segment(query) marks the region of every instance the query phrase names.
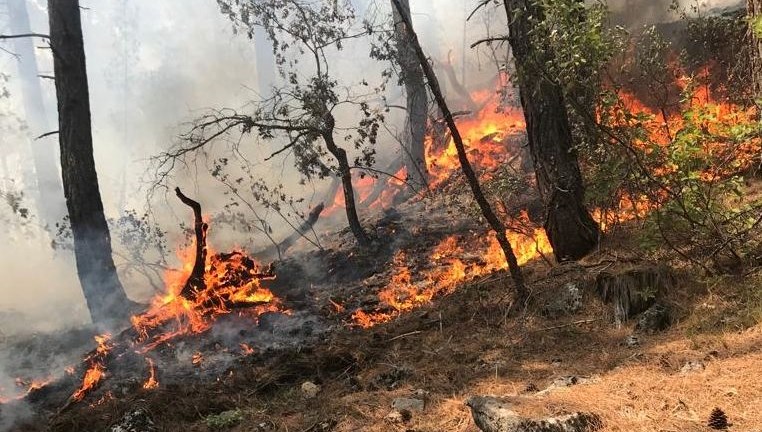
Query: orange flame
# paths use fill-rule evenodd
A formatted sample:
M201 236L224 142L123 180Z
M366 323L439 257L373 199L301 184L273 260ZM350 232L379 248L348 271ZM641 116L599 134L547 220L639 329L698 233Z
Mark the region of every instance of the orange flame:
M149 368L149 376L147 380L143 383L143 389L149 390L157 388L159 384L156 378L156 368L154 362L151 358L147 357L146 358Z
M84 360L89 365L83 377L82 383L77 391L72 395L72 399L76 401L81 401L89 391L90 391L104 378L106 370L104 363L107 356L113 347L113 344L110 342L111 334L104 334L93 337L97 343L96 350Z
M165 295L156 297L147 312L130 318L139 335L139 342L146 342L139 352L144 353L165 342L181 335L201 333L209 329L216 316L232 313L231 306L238 305L245 308L244 313L250 314L255 318L266 312L288 312L274 294L260 285L260 280L273 277L260 274L261 268L242 251L235 251L229 254L219 255L210 250L204 278L206 288L196 293L196 297L191 300L180 295L188 276L192 270L195 257L193 244L177 253L183 265L182 272L168 271L164 277L169 292ZM161 332L151 335L161 327ZM171 324L172 329L164 329Z

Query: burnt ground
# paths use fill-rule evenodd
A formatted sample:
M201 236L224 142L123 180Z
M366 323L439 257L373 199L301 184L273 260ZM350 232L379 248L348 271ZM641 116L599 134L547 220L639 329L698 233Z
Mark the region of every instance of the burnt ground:
M378 238L393 238L362 254L353 249L347 232L332 237L324 252L301 252L275 267L281 276L271 287L296 312L295 317L277 316L247 326L234 318L223 320L220 330L175 341L158 354L159 387L148 391L140 387L146 372L142 357L116 367L117 372L81 402L63 407L67 393L43 389L30 396L39 413L10 429L22 431L103 431L120 422L126 413L142 407L161 431L196 431L221 430L213 420L220 413L235 411L237 419L222 429L234 431L478 431L463 400L474 394L492 394L513 397L520 413L543 416L579 410L596 412L603 418L608 431L655 430L703 431L711 409L722 406L736 429L750 431L762 424L762 417L754 407L762 406L762 385L748 377L762 369L761 339L762 297L758 289L762 279L761 273L706 279L673 260L677 283L664 293L662 301L671 306L672 327L662 333L638 333L638 346L627 346L637 317L618 328L614 325L612 307L600 301L594 284L599 272L652 264L634 258L643 255L631 230L607 237L600 251L579 264L551 267L539 259L524 266L533 296L517 316L509 314L513 300L507 275L501 272L470 280L451 294L368 330L351 325L351 313L358 308L374 310L380 306L375 294L392 275L391 258L399 247L425 256L444 237L456 233L478 240L485 231L460 213L420 202L396 214L390 213L375 224ZM542 311L568 281L582 287L582 309L551 318ZM394 398L413 396L426 400L425 409L400 424L387 419ZM572 375L584 378L579 385L538 393L560 378ZM317 396L310 398L300 388L305 381L321 386ZM254 354L237 352L234 345L244 339L252 343ZM194 366L191 353L202 351L205 360ZM652 261L667 262L666 255L650 255ZM64 380L59 385L68 390L77 382ZM15 407L1 406L4 415ZM694 371L686 364L701 364Z

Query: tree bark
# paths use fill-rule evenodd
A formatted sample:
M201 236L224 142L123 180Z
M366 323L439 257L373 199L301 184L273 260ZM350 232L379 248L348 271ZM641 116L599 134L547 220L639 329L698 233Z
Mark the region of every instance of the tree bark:
M759 32L762 27L762 0L747 0L747 14L749 18L750 28L750 38L752 45L751 50L753 74L752 78L755 88L755 94L757 98L762 98L762 36Z
M54 58L55 83L58 102L59 132L63 186L73 237L78 275L91 316L95 323L108 326L116 324L129 317L130 303L118 278L112 256L110 234L105 220L93 155L90 106L81 23L79 0L48 0L51 46Z
M64 196L58 166L56 160L57 154L53 140L49 138L35 140L35 138L51 131L44 103L34 45L34 39L30 37L14 38L14 50L20 57L17 63L23 98L23 103L29 130L29 138L35 174L30 181L36 183L38 193L35 194L37 211L43 223L51 229L65 216ZM16 35L32 34L26 0L7 0L7 4L10 21L10 32Z
M507 238L505 227L495 214L483 193L477 177L468 159L462 139L452 114L448 107L440 88L438 80L421 47L416 34L412 27L409 14L404 12L399 0L392 0L393 4L400 14L402 19L409 30L420 65L431 89L437 104L442 112L455 144L461 168L483 215L493 230L506 258L511 276L514 282L518 300L517 304L526 299L527 294L522 272L512 248Z
M407 109L407 117L403 141L406 145L403 149L403 160L408 172L408 181L414 185L416 189L424 189L428 183L424 144L425 140L428 105L427 94L422 70L416 56L409 31L396 8L392 7L395 26L394 36L397 48L397 61L401 70L401 78L405 88ZM401 0L400 4L409 17L410 12L409 0Z
M358 217L350 167L346 151L335 143L333 135L335 120L331 113L326 111L324 116L327 126L325 131L322 135L328 150L337 160L339 167L339 173L343 188L346 215L350 229L360 246L365 246L369 245L370 241L362 227Z
M558 261L578 260L592 251L598 243L600 229L584 205L584 187L571 132L568 114L561 89L544 76L543 66L554 58L549 46L535 46L531 38L543 39L543 35L533 35L532 20L543 20L544 14L541 5L532 0L503 0L509 24L509 39L517 66L519 92L526 122L530 150L534 164L537 184L547 212L544 227Z

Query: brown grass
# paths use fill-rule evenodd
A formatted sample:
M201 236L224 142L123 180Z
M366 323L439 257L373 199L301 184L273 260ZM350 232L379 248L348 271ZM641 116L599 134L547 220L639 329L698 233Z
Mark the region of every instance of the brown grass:
M641 337L641 346L632 350L622 345L631 328L614 329L609 308L599 302L588 288L582 313L552 321L537 313L558 287L571 280L589 281L597 270L617 264L606 263L550 273L541 262L529 266L534 298L520 320L506 316L511 300L501 279L495 277L471 285L420 310L370 330L346 329L336 332L322 345L306 351L259 356L219 383L160 389L88 409L83 407L55 419L54 430L96 430L117 420L123 412L136 404L149 407L162 431L208 431L204 417L229 409L240 408L246 420L231 431L253 431L259 423L272 422L278 431L318 431L312 427L330 419L336 422L335 431L410 431L423 432L448 431L477 432L464 400L474 394L491 394L511 397L517 411L529 416L545 416L576 410L597 412L605 421L605 431L709 431L705 424L713 407L723 408L737 431L751 431L762 428L762 326L748 326L760 321L762 275L697 282L687 273L678 275L678 286L666 297L668 302L676 306L681 320L666 333ZM385 418L395 397L408 396L417 388L429 392L426 409L407 424L390 424ZM555 390L543 396L521 395L529 382L544 389L557 377L574 374L593 378L591 383ZM381 375L395 369L405 369L409 373L392 389L378 383ZM307 379L319 383L323 389L315 400L304 400L298 386ZM688 360L701 360L707 368L684 375L679 371Z

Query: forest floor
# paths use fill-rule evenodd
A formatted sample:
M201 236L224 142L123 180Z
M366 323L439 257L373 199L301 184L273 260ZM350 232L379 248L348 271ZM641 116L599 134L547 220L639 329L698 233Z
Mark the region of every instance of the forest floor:
M601 302L594 284L597 273L633 266L640 249L631 231L606 238L599 251L578 264L551 267L540 259L525 265L532 297L519 314L509 314L512 301L507 274L500 272L477 278L424 306L367 329L341 325L322 335L319 342L293 348L260 352L241 359L217 380L160 385L157 389L120 396L96 405L84 403L53 416L46 428L57 431L102 431L119 422L123 415L140 407L154 420L158 431L273 431L304 432L335 431L478 432L465 400L472 395L494 395L508 398L517 412L538 418L575 411L594 412L602 418L605 431L708 431L707 420L716 406L726 413L734 431L762 431L762 324L762 269L735 276L701 277L692 269L672 260L676 283L660 300L670 306L673 323L669 329L655 334L637 333L637 344L631 343L636 317L618 328L613 322L612 307ZM559 288L571 282L582 288L582 309L553 319L543 314L543 307L557 296ZM424 408L406 413L403 419L389 417L396 397L424 400ZM574 375L577 385L552 385ZM44 430L30 423L19 430ZM305 382L319 386L311 392Z

